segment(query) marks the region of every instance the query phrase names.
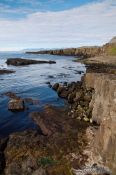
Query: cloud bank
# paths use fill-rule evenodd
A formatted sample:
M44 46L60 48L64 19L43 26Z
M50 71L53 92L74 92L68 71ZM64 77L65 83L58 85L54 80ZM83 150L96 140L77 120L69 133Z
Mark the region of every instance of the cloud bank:
M114 36L116 35L116 2L113 0L106 0L101 2L93 3L72 9L58 12L39 12L31 14L24 18L25 19L16 20L0 19L0 50L8 49L9 50L27 48L51 48L56 47L54 48L69 47L76 47L84 45L98 45L102 44L106 42Z

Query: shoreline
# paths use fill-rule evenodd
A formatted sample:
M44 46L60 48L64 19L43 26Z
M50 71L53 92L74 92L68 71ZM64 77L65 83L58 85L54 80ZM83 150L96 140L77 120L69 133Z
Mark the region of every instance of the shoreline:
M75 174L79 172L82 166L89 167L91 171L96 168L99 169L99 166L104 167L104 171L108 170L103 166L109 167L114 173L116 169L114 160L116 159L111 157L115 152L115 122L113 122L115 119L115 100L114 93L116 85L116 78L115 65L107 63L100 63L98 64L92 60L92 64L86 60L87 68L87 72L82 79L81 83L74 83L64 84L64 87L58 87L53 89L57 90L59 96L68 100L70 104L69 111L66 111L62 109L58 109L49 105L44 107L44 111L41 113L36 111L30 114L31 119L32 118L36 125L40 127L42 134L40 135L37 130L29 130L17 133L11 134L8 138L0 140L0 153L2 156L1 165L2 165L0 170L1 172L5 171L5 174L11 174L15 172L20 172L21 174L27 171L31 174L37 172L37 173L41 171L46 175L46 173L50 175L57 173L65 173L65 175L71 175L71 168ZM87 109L91 109L88 113L86 118L85 113Z

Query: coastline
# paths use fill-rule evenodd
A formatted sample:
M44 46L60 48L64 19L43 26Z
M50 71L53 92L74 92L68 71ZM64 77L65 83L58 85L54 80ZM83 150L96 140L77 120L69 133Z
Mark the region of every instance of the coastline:
M25 173L27 170L29 174L43 173L51 175L61 173L72 175L71 169L77 175L83 166L89 167L92 172L93 168L95 170L94 164L97 164L96 167L98 169L105 166L112 170L112 172L116 172L115 161L115 154L114 156L116 146L115 139L115 113L116 115L115 106L115 100L116 78L115 66L116 66L112 60L103 62L100 56L100 62L99 62L93 59L90 63L90 58L86 58L86 62L84 61L83 63L87 64L87 72L82 79L81 83L77 82L77 83L71 82L69 87L65 82L63 89L62 87L58 92L59 96L66 99L70 94L69 106L69 110L58 109L51 106L45 106L43 112L41 113L36 112L31 114L30 115L37 126L41 127L42 135L38 134L38 130L29 130L18 133L11 134L8 138L0 140L1 169L0 170L1 172L5 171L5 174L11 174L15 172ZM77 113L75 112L80 104L82 109L87 108L92 110L88 113L88 117L84 118L78 118L84 111ZM75 102L75 97L74 90L79 95ZM72 88L70 92L67 97L66 89L70 90L70 86ZM104 171L107 171L107 168L104 168ZM113 57L114 61L116 57Z

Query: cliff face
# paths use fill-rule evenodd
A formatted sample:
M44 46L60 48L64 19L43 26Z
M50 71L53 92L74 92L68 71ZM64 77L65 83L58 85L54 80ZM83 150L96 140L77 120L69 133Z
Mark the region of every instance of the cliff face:
M97 130L94 131L93 135L94 135L91 141L90 145L91 159L98 163L101 161L107 166L112 169L115 175L116 169L116 79L115 75L111 74L90 73L87 73L85 77L85 83L87 88L93 87L95 91L92 97L92 99L90 103L90 107L93 109L92 112L92 120L96 122L100 125Z

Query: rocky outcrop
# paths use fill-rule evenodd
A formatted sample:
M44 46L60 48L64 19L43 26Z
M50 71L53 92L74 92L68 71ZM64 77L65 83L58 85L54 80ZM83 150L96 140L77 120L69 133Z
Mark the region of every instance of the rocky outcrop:
M6 65L20 66L28 65L33 64L47 64L45 63L50 64L54 64L57 62L53 61L48 61L40 60L42 61L34 60L25 59L17 58L11 58L7 59L6 63L8 64Z
M33 52L25 52L28 54L45 54L58 55L71 56L75 56L81 58L92 58L102 56L116 56L116 37L115 37L108 43L107 43L100 47L94 46L87 47L71 48L52 50L45 50Z
M69 48L65 49L51 50L42 51L34 52L25 52L28 54L44 54L59 55L72 56L76 56L84 58L93 57L100 54L100 47L82 47L78 48Z
M92 98L93 88L86 89L84 85L84 84L83 80L82 82L75 82L69 83L59 84L57 83L52 86L52 87L57 93L60 97L66 99L70 105L71 110L69 110L68 115L73 118L75 118L82 121L82 120L87 122L91 122L91 109L89 108L89 104Z
M55 175L55 174L59 175L61 174L66 175L70 175L71 167L76 168L80 167L85 164L87 157L83 154L83 150L87 144L85 132L88 124L84 122L80 122L75 119L72 120L69 116L68 118L65 109L59 109L55 107L46 105L42 113L35 112L30 114L37 126L37 130L29 130L17 133L10 134L8 141L4 151L5 161L4 174L7 175L19 174L30 175L35 175L40 173L40 175ZM41 128L42 134L40 131Z
M91 141L90 148L91 148L89 153L91 161L92 160L99 163L103 162L106 166L110 167L111 169L114 173L115 175L116 169L116 129L115 131L116 125L116 76L113 74L87 73L85 77L85 83L87 88L94 88L94 92L90 105L89 105L92 110L92 120L99 124L100 125L97 130L96 129L93 133L94 136Z
M0 69L0 75L5 74L15 73L15 71L13 70L4 69Z
M9 110L13 112L18 112L26 110L24 109L29 109L29 105L38 105L39 104L39 100L38 99L28 98L22 98L18 96L17 95L16 93L12 92L8 92L4 94L2 95L4 95L8 97L9 97L8 107L8 111Z

